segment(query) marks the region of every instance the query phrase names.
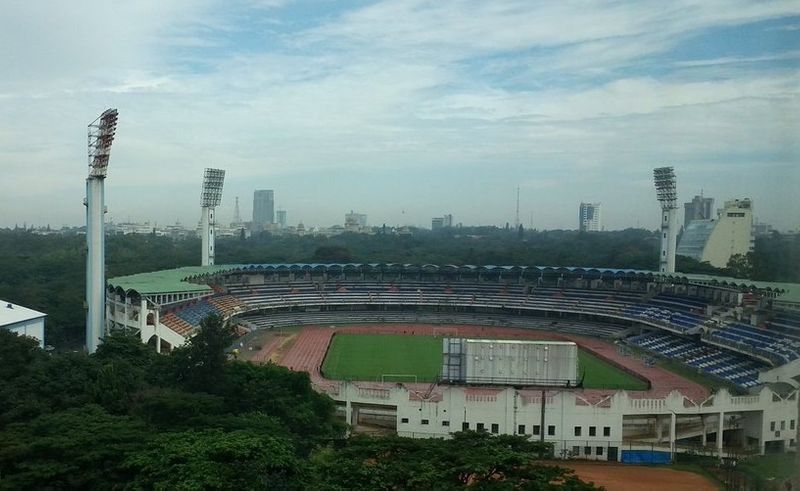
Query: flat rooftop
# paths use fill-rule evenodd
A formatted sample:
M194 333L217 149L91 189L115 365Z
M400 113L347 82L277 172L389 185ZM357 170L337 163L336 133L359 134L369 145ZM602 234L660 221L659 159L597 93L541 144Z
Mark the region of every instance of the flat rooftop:
M0 300L0 327L6 326L40 318L45 317L47 314L3 300Z

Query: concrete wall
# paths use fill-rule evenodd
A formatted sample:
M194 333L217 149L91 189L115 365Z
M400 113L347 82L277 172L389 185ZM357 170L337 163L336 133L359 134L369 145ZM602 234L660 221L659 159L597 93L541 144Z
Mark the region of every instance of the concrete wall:
M620 391L606 398L589 402L578 391L550 390L545 395L545 440L556 444L556 456L564 449L568 451L575 447L591 447L589 457L604 460L608 454L596 455L597 446L647 450L662 447L674 452L679 450L676 441L681 420L697 421L700 415L706 420L706 432L719 434L716 440L707 443L713 447L724 449L720 429L729 432L733 429L759 440L752 450L763 453L765 441L783 440L785 448L789 448L795 432L790 430L792 419L797 428L797 391L784 399L765 387L759 394L750 396L733 396L723 389L704 401L696 402L688 401L677 390L662 398L639 398ZM541 425L541 391L483 387L439 386L426 401L416 392L401 386L376 387L352 383L340 383L320 389L349 408L355 404L383 405L397 407L397 432L399 436L448 438L451 433L467 428L501 434L525 434L536 441L542 433L535 434L534 427ZM624 418L658 420L662 422L663 438L654 438L649 441L623 441ZM774 420L779 435L770 429ZM780 421L784 421L784 430L780 430Z

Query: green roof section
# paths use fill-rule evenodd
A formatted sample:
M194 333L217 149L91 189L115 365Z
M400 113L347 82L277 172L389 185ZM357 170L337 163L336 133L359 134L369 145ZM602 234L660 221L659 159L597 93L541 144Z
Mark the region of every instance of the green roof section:
M107 284L116 288L121 288L125 291L135 291L142 295L160 293L213 291L210 286L203 284L198 284L185 281L186 278L217 273L228 270L239 269L237 265L216 265L212 266L193 266L131 275L112 278L107 280Z

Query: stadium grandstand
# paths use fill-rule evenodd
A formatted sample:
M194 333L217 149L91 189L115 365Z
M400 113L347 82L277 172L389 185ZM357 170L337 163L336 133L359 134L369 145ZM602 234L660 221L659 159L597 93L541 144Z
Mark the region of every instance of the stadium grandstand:
M524 434L554 442L561 454L592 459L629 461L644 451L673 455L677 452L709 449L719 455L796 450L800 377L800 285L758 282L711 276L618 269L545 267L384 264L244 264L181 268L109 279L107 283L107 328L133 330L160 352L185 344L208 314L217 314L232 322L243 336L242 346L255 336L304 325L276 360L287 367L308 372L316 388L331 395L352 427L374 423L406 436L432 437L466 429L485 429L494 433ZM415 335L568 341L618 369L647 382L647 390L621 390L615 387L542 389L537 387L456 385L412 380L334 380L323 375L326 354L335 335L381 333ZM680 365L682 372L715 382L715 391L694 379L660 367L661 362ZM254 359L273 359L282 338L274 337Z

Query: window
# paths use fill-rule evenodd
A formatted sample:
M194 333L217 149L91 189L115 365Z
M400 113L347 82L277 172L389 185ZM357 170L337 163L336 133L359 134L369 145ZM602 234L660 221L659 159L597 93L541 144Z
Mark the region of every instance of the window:
M407 418L401 418L401 423L408 423L409 421L409 419Z
M578 456L580 452L580 447L578 446L573 446L572 448L572 452L573 456Z
M574 436L581 436L582 430L583 429L579 426L575 426L574 429Z
M607 426L606 425L603 429L603 436L607 437L611 436L611 428Z
M524 425L518 425L518 429L517 433L521 435L524 435L526 431L526 426Z
M555 435L555 426L553 425L549 425L548 428L548 435L553 436Z
M591 453L592 447L588 446L585 446L584 449L584 455L592 455L592 451Z
M589 436L593 437L596 436L596 427L594 426L590 426L589 429Z
M598 456L602 456L604 452L604 447L600 446L596 447L596 455Z
M422 425L427 425L429 424L429 420L427 419L422 419L421 422Z
M785 430L785 420L782 420L780 426L781 431Z
M770 431L775 431L776 425L776 424L774 421L770 423Z
M443 420L441 423L442 426L444 427L448 427L450 426L450 422L446 420Z
M537 436L540 435L540 426L538 425L534 425L533 428L532 434Z
M794 430L795 428L795 420L793 419L794 420L790 420L790 430Z
M469 422L463 422L462 425L462 431L468 431L470 429L469 424Z
M482 423L477 423L476 427L476 431L485 431L485 425Z
M494 423L492 424L491 425L491 433L495 434L499 433L499 425Z

